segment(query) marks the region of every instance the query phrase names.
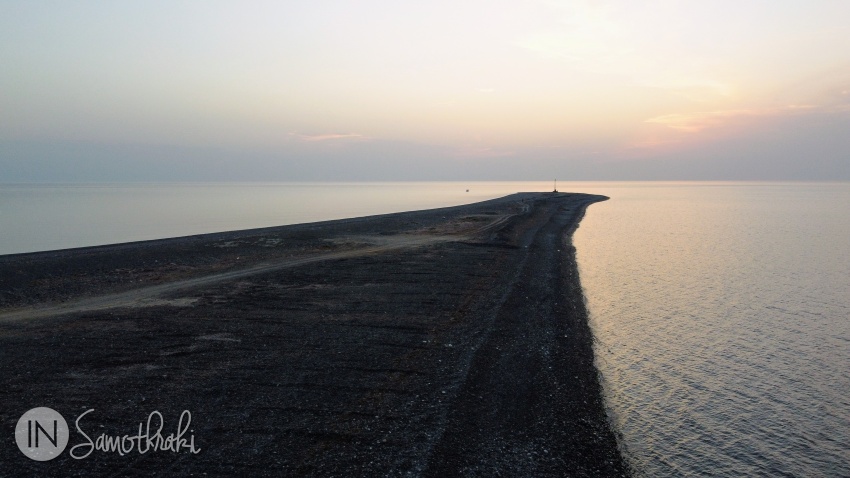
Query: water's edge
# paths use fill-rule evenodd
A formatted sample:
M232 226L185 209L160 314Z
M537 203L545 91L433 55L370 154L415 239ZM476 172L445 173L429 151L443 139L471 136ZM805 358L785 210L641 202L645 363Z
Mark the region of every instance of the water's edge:
M602 196L604 199L585 205L577 215L572 229L567 232L566 239L569 255L568 266L574 276L578 294L582 300L576 302L582 306L581 314L587 326L591 339L594 359L593 363L600 389L599 394L606 414L608 427L616 442L622 460L631 476L639 476L638 470L629 454L627 444L623 435L616 425L617 421L614 408L610 404L607 391L609 386L598 364L600 357L597 348L600 344L597 333L592 324L592 313L589 308L578 264L578 251L573 243L573 236L580 226L590 206L599 202L608 201L610 197Z

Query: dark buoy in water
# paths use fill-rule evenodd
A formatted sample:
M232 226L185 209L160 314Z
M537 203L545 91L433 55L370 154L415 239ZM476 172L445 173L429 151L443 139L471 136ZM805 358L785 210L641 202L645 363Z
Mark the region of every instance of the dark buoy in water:
M557 179L555 179L554 182L553 193L558 193L557 186Z

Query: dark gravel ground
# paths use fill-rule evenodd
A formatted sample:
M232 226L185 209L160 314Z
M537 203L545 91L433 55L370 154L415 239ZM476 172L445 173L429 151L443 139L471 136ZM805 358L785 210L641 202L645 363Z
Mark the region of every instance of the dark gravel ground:
M625 476L629 474L607 420L570 236L588 205L605 197L574 194L521 194L469 206L104 247L0 257L0 365L0 430L0 475L7 476L386 476ZM176 433L181 412L189 409L197 453L163 451L122 455L97 451L83 461L71 458L68 451L50 462L32 462L16 448L13 431L20 415L37 406L51 407L63 414L72 429L69 447L84 441L72 424L83 411L95 409L81 420L82 427L93 439L100 435L133 435L154 410L164 415L164 435ZM3 319L3 311L214 274L274 260L322 254L331 251L353 251L350 257L315 262L174 292L160 305L79 312L38 319ZM357 255L364 244L419 235L448 235L452 240Z

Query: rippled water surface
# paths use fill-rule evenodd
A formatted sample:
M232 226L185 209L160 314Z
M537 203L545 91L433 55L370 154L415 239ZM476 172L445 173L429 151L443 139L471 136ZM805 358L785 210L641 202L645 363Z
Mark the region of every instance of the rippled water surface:
M850 476L850 209L850 184L720 184L620 183L591 188L612 198L591 206L575 237L582 281L597 338L597 358L604 377L609 406L633 464L644 476Z

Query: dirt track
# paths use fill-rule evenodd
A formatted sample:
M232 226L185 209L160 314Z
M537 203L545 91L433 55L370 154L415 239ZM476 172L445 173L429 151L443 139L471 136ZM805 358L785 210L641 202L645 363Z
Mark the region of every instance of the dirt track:
M605 416L570 236L587 205L604 198L592 195L519 195L456 208L91 249L0 258L0 326L2 427L11 431L21 413L36 406L54 407L71 423L83 410L96 409L85 418L92 433L129 434L156 409L165 416L166 430L174 430L181 411L190 410L198 454L164 452L123 456L98 452L84 460L72 460L67 453L48 463L27 460L10 440L0 444L0 474L87 475L148 475L152 473L281 476L619 476L627 473ZM81 441L72 431L71 444Z
M95 296L79 300L71 300L54 304L11 309L0 313L0 320L26 320L123 307L144 307L158 305L181 304L192 305L186 301L162 299L162 297L189 289L213 285L218 283L237 280L282 269L309 265L316 262L345 259L372 254L386 253L398 249L419 247L442 242L461 240L464 236L411 235L388 239L383 237L373 238L384 243L379 246L370 246L335 252L321 252L302 257L284 259L223 272L220 272L133 289L123 292ZM372 238L364 237L360 239L368 241Z

